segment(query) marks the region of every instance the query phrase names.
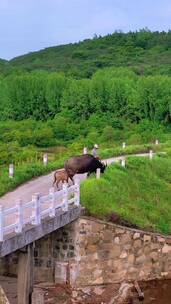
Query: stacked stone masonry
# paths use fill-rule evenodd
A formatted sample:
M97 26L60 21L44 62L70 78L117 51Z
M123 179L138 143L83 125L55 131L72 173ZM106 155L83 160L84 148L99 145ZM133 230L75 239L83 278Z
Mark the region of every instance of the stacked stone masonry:
M73 279L72 284L81 285L93 285L115 283L125 280L145 280L157 278L171 278L171 238L162 236L155 234L119 226L101 221L88 218L81 218L74 223L77 234L75 240L77 255L74 261L70 261L70 278Z
M159 278L171 278L171 237L162 236L160 235L123 227L117 225L86 217L80 217L79 219L57 230L45 237L35 242L34 249L34 276L35 282L52 282L61 283L70 282L72 286L86 286L116 283L122 282L124 280L145 280ZM5 262L1 260L1 270L9 274L17 274L18 252L5 258Z

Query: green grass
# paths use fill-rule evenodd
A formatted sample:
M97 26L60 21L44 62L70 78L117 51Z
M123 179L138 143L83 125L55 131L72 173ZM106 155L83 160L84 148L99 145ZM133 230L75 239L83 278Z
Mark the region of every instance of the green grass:
M126 168L122 168L120 165L114 164L109 167L99 180L98 180L93 177L85 181L81 186L81 201L90 215L104 219L112 218L112 214L117 214L123 219L142 229L160 232L167 234L171 233L171 157L156 157L151 161L146 158L141 158L129 157Z

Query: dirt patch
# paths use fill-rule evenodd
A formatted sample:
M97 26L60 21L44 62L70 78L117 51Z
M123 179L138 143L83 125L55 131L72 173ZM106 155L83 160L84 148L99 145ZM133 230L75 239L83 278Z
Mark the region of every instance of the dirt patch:
M123 218L118 214L114 212L111 213L104 218L96 215L93 216L89 211L85 209L84 214L86 216L90 218L91 219L98 219L104 221L110 222L115 224L118 225L123 226L134 229L139 229L145 231L154 233L155 232L153 228L151 226L145 227L147 228L142 228Z
M90 218L94 219L95 218L97 218L101 220L105 220L105 221L109 222L122 226L124 226L135 229L139 229L140 228L136 225L122 218L121 216L114 212L111 213L105 218L98 216L100 217L95 216L93 217L93 215L89 213L87 209L85 209L84 214L84 215L89 217Z
M8 298L10 304L17 304L17 278L13 277L4 276L0 276L0 284L2 287L5 293L7 298Z
M61 284L57 284L49 286L44 284L39 284L34 287L42 291L43 291L44 297L44 304L57 304L55 303L62 304L106 304L110 303L111 300L118 295L119 286L121 285L117 284L113 284L106 286L94 286L76 289L71 288L69 285Z
M117 296L119 288L119 284L110 284L112 285L102 286L86 287L82 289L78 290L72 292L72 295L76 295L75 296L72 303L77 304L103 304L101 303L105 304L109 303L113 298Z
M108 215L107 220L108 221L109 221L118 225L125 226L131 228L136 229L140 228L138 226L122 218L121 216L114 212L112 212L112 213Z
M145 298L144 299L143 304L170 304L171 302L171 280L152 280L154 281L145 282L141 283L141 288L143 289Z
M171 304L171 280L154 280L152 281L144 282L140 282L139 285L141 289L144 294L144 301L139 301L137 292L133 285L125 283L119 284L115 284L95 286L86 286L88 287L74 289L67 285L58 284L46 286L36 285L43 290L44 296L44 303L47 304L104 304L141 304L139 303L148 304Z
M139 284L140 288L144 295L144 299L139 301L138 294L135 288L133 287L130 294L128 296L126 302L121 303L124 304L170 304L171 302L171 280L153 280L145 282L140 282Z
M71 299L72 293L71 288L66 285L62 285L56 284L56 285L49 287L46 288L45 292L45 296L44 301L45 299L45 304L53 304L57 303L62 304L70 304L72 303Z

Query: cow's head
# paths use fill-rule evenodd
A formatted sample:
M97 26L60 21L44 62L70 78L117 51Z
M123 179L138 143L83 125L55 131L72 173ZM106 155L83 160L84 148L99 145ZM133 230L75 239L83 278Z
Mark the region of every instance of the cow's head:
M101 172L101 173L105 173L104 172L107 166L107 164L103 162L101 162L101 168L100 166Z

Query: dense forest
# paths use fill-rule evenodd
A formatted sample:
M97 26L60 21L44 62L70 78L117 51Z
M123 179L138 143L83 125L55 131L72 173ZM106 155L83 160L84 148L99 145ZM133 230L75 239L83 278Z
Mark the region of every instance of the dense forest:
M71 118L76 122L83 120L89 119L91 115L95 113L100 114L106 113L111 115L116 119L125 119L136 123L143 119L148 119L155 122L168 123L171 121L171 77L162 75L144 76L138 76L131 70L127 68L106 68L96 72L91 79L82 79L78 80L58 73L39 72L25 73L18 75L13 74L6 77L0 77L0 119L3 120L9 119L20 120L31 118L38 120L46 120L50 118L54 118L57 114Z

